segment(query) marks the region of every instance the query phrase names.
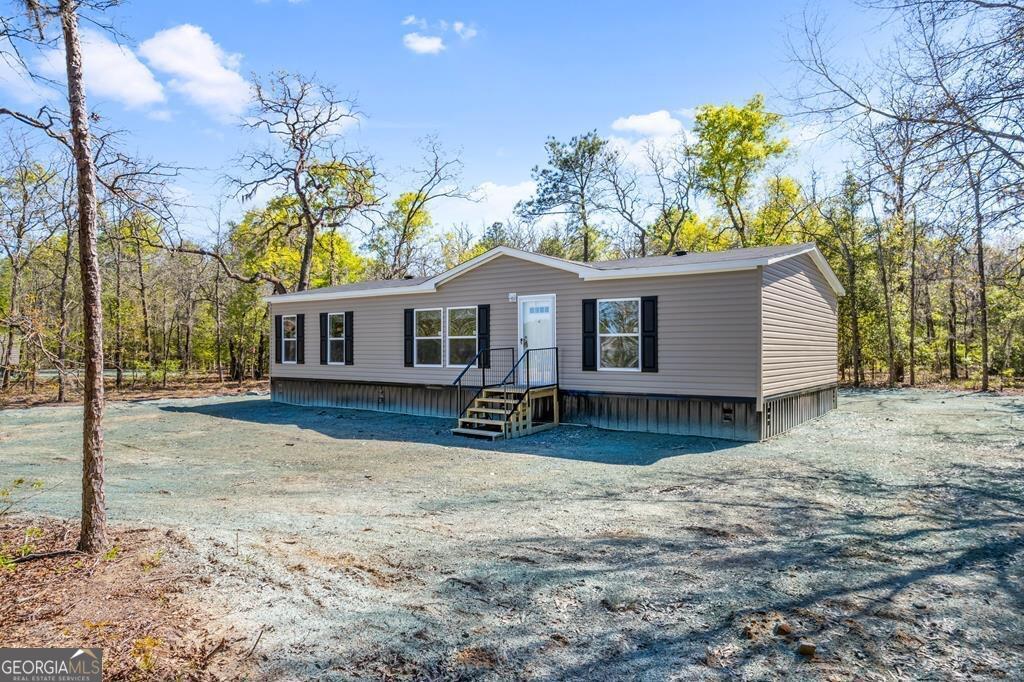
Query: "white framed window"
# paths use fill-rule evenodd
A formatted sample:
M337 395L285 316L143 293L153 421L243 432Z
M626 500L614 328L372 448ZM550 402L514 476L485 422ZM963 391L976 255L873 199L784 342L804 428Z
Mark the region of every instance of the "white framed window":
M447 362L448 366L464 367L474 359L478 351L477 343L478 315L476 306L467 306L465 307L452 307L447 309L446 324L447 352Z
M282 346L282 354L281 356L283 364L293 364L297 363L298 351L298 328L296 315L284 315L281 319L282 328L281 332Z
M437 308L435 309L418 309L414 311L414 365L418 367L443 367L443 309Z
M342 365L345 364L345 313L329 313L327 316L327 358L328 364Z
M635 298L597 300L598 350L598 369L608 371L641 371L641 357L640 298Z

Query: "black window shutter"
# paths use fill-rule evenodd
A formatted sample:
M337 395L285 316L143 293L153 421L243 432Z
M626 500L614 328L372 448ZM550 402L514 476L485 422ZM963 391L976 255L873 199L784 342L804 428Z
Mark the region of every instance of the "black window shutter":
M347 365L353 364L353 319L354 315L353 311L348 311L344 313L345 327L345 337L344 360Z
M328 364L328 313L324 312L319 314L320 336L320 364L324 365Z
M414 366L414 309L404 309L404 363L406 367L410 367Z
M274 315L275 359L275 364L282 364L282 315Z
M653 296L641 297L641 356L643 372L658 372L658 326L657 297Z
M490 304L477 305L477 325L478 329L477 338L478 351L490 350ZM482 354L480 358L480 366L484 368L490 368L490 357L489 352Z
M297 364L304 364L304 357L305 337L304 330L305 314L296 314L297 338Z
M582 304L582 371L597 371L597 299L583 299Z

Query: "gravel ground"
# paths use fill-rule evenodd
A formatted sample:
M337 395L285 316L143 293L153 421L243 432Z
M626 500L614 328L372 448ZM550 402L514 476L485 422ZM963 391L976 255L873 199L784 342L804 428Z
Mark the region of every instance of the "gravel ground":
M914 391L842 392L839 410L764 444L566 428L494 445L453 438L447 421L356 411L288 407L258 396L111 404L107 410L108 504L114 523L176 528L195 544L211 579L195 594L225 622L260 640L256 651L268 679L446 677L757 679L1023 678L1024 639L1024 398ZM0 413L0 481L20 476L44 479L51 487L28 511L71 516L77 508L79 408L41 407ZM813 657L798 653L801 643L816 646Z

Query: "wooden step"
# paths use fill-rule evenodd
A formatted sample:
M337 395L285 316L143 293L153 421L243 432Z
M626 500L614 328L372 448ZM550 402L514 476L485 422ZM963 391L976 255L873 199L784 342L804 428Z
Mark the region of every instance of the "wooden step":
M504 426L506 420L497 420L484 418L468 417L461 417L459 420L461 425L462 422L470 422L478 424L484 424L494 426Z
M467 412L477 412L484 413L506 415L506 410L502 409L487 407L480 407L474 406L467 409Z
M508 386L509 387L488 388L484 388L483 391L485 395L490 394L520 394L526 392L526 388L522 387Z
M487 397L483 397L481 398L476 398L476 402L504 402L509 403L518 402L520 398L509 398Z
M463 435L472 437L487 438L491 440L494 440L503 435L503 432L490 431L463 427L460 427L451 429L451 433L455 435Z

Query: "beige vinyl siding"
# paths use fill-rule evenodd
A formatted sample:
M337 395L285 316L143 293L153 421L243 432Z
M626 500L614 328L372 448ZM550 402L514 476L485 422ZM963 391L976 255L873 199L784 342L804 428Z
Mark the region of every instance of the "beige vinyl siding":
M809 256L801 255L767 266L763 269L762 330L763 393L765 397L835 383L837 379L837 297Z
M436 292L308 302L273 302L272 314L305 313L305 365L279 365L272 362L271 376L428 384L450 384L462 368L426 368L404 367L404 332L403 309L491 304L491 347L515 346L518 335L518 304L508 300L509 292L521 295L556 294L556 330L562 388L577 390L680 395L753 397L757 394L758 315L759 279L757 270L588 282L574 274L504 255L440 286ZM642 296L659 296L659 373L582 371L582 299ZM319 365L319 312L354 311L354 366Z

